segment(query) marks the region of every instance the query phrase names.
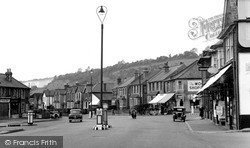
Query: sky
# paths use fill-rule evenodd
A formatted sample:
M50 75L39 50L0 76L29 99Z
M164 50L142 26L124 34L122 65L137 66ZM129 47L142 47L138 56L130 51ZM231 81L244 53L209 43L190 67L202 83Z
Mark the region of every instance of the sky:
M103 51L103 66L105 67L114 65L123 60L130 63L140 60L149 59L154 59L161 56L167 56L182 53L196 47L199 54L207 47L217 42L217 40L207 41L203 38L192 40L188 37L188 31L191 29L188 23L190 19L201 17L206 19L223 13L224 4L224 0L119 0L22 0L0 1L0 2L0 73L5 73L9 67L13 73L13 77L21 81L57 76L76 72L80 67L84 71L87 67L94 68L100 68L101 58L101 23L97 16L96 11L98 6L103 5L107 7L108 11L104 22Z

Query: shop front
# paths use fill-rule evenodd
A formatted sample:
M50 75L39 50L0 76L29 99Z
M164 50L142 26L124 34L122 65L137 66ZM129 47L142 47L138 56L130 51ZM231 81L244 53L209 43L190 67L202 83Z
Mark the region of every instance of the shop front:
M236 99L234 99L233 74L233 69L230 63L229 65L224 68L208 80L206 83L198 93L199 94L201 94L204 100L203 104L205 108L205 117L208 119L212 119L215 124L227 126L230 130L236 128Z

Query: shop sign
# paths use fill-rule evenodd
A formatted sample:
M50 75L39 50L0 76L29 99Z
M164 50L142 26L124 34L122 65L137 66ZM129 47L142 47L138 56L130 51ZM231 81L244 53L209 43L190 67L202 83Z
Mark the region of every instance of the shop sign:
M207 71L209 67L198 67L198 70L201 71Z
M106 103L104 103L103 106L104 109L107 109L108 108L108 104Z
M207 71L212 74L214 74L218 72L218 69L214 67L210 67L210 69L209 67Z
M199 91L202 87L202 81L200 80L191 80L193 81L188 81L188 91Z
M250 84L249 86L250 78L250 53L239 53L239 87L239 95L240 111L240 115L250 115L250 110L249 106L250 102L249 95L250 97Z
M218 116L222 116L223 114L223 107L221 106L216 106L216 113Z

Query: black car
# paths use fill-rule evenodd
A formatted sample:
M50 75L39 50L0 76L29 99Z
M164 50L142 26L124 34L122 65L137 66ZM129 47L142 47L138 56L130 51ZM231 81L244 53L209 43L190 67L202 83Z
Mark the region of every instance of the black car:
M82 117L83 119L81 112L81 110L79 109L71 109L70 111L69 118L69 122L76 121L82 122Z
M175 122L176 119L180 119L181 121L185 122L186 118L185 111L186 113L186 111L185 107L174 107L173 112L173 121Z

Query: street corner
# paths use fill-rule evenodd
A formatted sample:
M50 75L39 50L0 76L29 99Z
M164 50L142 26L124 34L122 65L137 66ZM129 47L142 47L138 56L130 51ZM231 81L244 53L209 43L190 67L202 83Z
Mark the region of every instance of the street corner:
M250 132L250 128L243 128L245 129L241 129L240 132Z

